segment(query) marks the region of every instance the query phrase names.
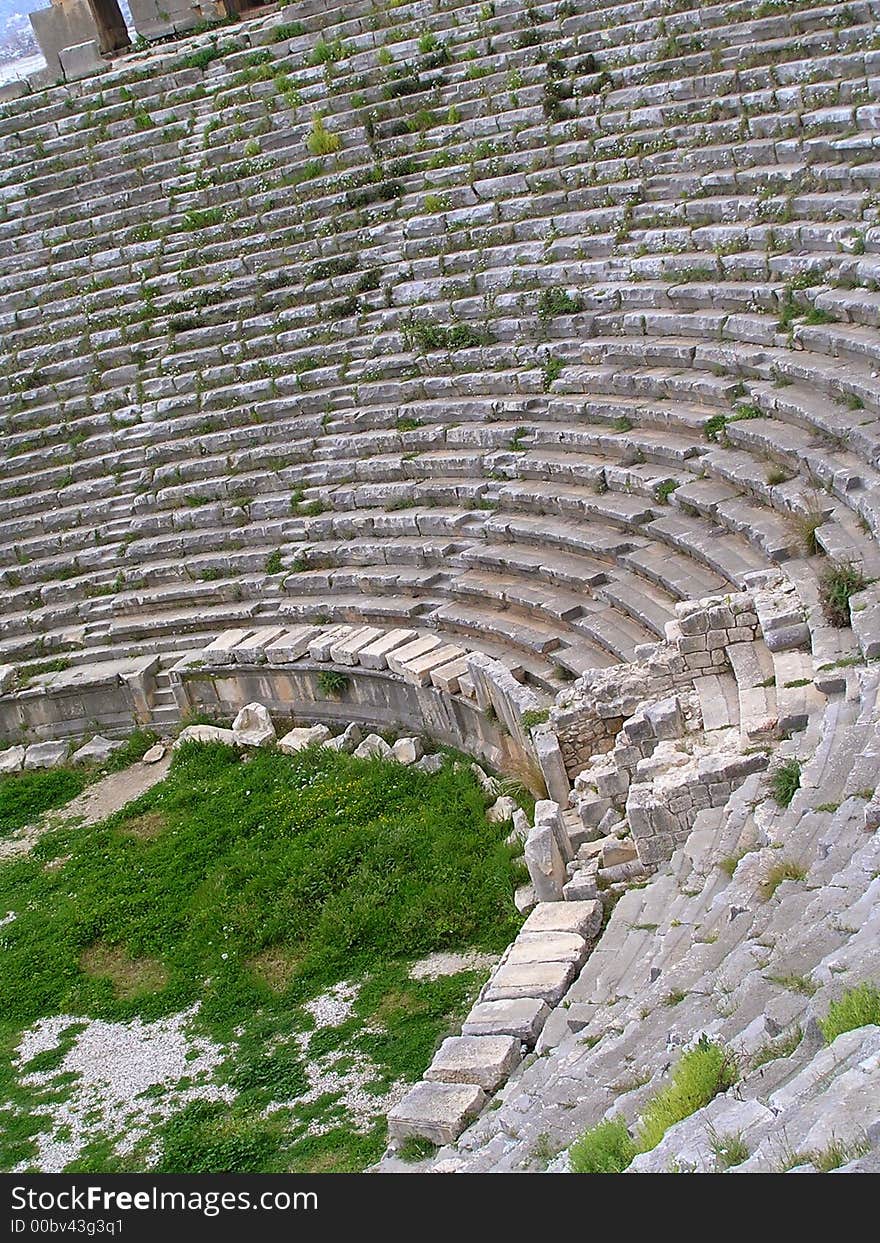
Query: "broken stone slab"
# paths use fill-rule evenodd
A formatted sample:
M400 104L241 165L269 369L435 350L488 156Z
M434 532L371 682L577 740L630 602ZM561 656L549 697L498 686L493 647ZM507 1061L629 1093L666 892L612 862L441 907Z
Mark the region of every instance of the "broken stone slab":
M532 738L537 760L546 785L549 797L563 807L568 807L570 798L571 786L557 736L550 729L542 728L534 732Z
M566 862L572 859L574 854L568 832L563 819L560 805L552 799L536 801L534 818L536 824L545 824L549 826L553 833L562 858Z
M0 774L14 772L21 770L24 763L26 750L24 746L19 745L15 745L0 751Z
M4 693L12 688L16 680L16 670L14 666L10 665L0 665L0 694Z
M460 1135L470 1120L476 1117L487 1101L485 1092L476 1084L435 1082L425 1080L414 1085L407 1094L388 1114L388 1130L390 1138L403 1139L411 1136L426 1139L438 1146L451 1143Z
M620 864L632 862L638 858L638 853L636 845L632 839L624 840L613 839L615 840L607 840L603 843L600 855L600 867L604 869Z
M63 48L58 53L64 76L68 81L78 81L108 69L108 63L101 57L97 42L93 39Z
M563 906L596 899L599 893L598 888L596 869L581 868L574 871L569 879L563 887Z
M412 767L428 774L435 774L441 770L443 766L444 758L441 753L436 753L424 756Z
M279 740L278 746L281 751L287 754L294 754L311 746L319 746L325 744L330 737L330 730L326 725L318 724L311 727L303 727L293 728Z
M467 1035L511 1035L529 1047L533 1047L551 1011L545 1002L536 998L520 998L516 999L491 1001L483 1000L474 1005L462 1025L462 1034Z
M444 1040L425 1073L425 1079L432 1081L475 1084L487 1092L493 1092L508 1079L521 1058L521 1043L516 1037L508 1035L488 1036L467 1036L452 1036Z
M496 799L500 792L500 784L496 778L487 774L479 764L472 763L470 767L478 783L483 791Z
M86 764L90 763L99 764L105 763L113 753L121 748L124 744L120 741L111 741L97 734L88 742L75 751L71 757L73 764Z
M422 747L419 739L411 737L398 738L391 748L392 758L399 763L407 766L414 763L421 757Z
M558 1004L576 973L576 965L572 962L506 963L498 968L488 983L483 999L487 1001L529 998L541 1000L552 1006Z
M379 734L371 733L358 745L353 754L357 759L388 758L392 756L392 749Z
M584 938L576 933L565 931L543 931L534 933L520 933L507 953L505 964L514 965L553 962L570 962L578 966L582 965L587 953L587 944Z
M537 899L533 885L530 883L524 883L516 888L514 895L514 903L518 911L524 914L532 910L536 904Z
M269 746L276 741L276 731L268 711L264 705L255 702L244 706L235 717L232 728L235 742L238 746L255 747Z
M206 724L198 724L185 727L178 736L173 745L174 749L179 748L184 742L219 743L231 746L236 745L233 730Z
M322 744L336 751L351 753L361 741L362 733L360 727L355 723L350 723L342 734L328 739Z
M68 743L63 741L48 741L29 745L26 750L24 761L24 769L28 770L53 768L65 762L68 754Z
M158 743L148 749L142 757L142 762L146 764L154 764L160 762L164 757L166 753L166 748L164 744Z
M493 823L502 823L508 820L512 819L519 807L515 800L508 796L501 796L486 810L486 819Z
M537 898L541 902L561 901L563 886L566 880L565 864L560 852L554 832L550 825L536 823L529 832L524 849L524 857Z
M562 932L575 933L589 941L595 938L601 926L602 918L602 904L596 900L580 901L541 903L532 911L521 930L521 934L529 934L551 932Z

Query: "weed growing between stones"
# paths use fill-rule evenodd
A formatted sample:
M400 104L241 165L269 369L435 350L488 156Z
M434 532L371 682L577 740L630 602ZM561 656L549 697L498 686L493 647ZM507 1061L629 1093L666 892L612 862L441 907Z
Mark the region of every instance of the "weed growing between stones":
M0 985L0 1168L157 1169L187 1171L360 1169L380 1156L385 1140L384 1114L409 1082L419 1078L436 1045L473 998L484 973L467 971L437 979L410 979L410 962L436 949L503 950L520 923L512 901L515 873L502 826L485 821L486 798L468 768L449 762L434 776L380 760L363 761L316 747L295 757L260 751L241 759L230 747L187 743L177 752L168 778L101 824L78 830L62 827L42 837L31 853L0 868L0 909L14 917L2 926L4 970ZM137 1089L121 1088L137 1066Z
M880 990L870 983L866 982L861 985L845 993L839 1001L832 1002L825 1018L818 1022L827 1043L831 1044L836 1037L846 1032L863 1026L874 1025L880 1026Z

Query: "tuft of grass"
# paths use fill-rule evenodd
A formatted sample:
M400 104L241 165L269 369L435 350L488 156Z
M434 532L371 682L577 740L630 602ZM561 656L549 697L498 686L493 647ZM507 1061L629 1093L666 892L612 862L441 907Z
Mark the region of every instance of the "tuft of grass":
M559 288L547 288L542 291L539 298L537 311L539 319L545 323L557 316L577 314L581 309L581 304L579 299L569 294L566 290Z
M537 710L533 709L523 713L521 717L521 724L523 729L527 732L535 726L545 723L549 717L549 709L541 709Z
M315 113L312 118L311 130L306 143L309 153L316 157L320 157L333 154L339 151L342 145L342 140L340 135L327 129L321 113Z
M620 1173L627 1168L638 1151L623 1118L619 1117L601 1122L588 1130L570 1147L569 1156L573 1173L604 1174Z
M437 1151L437 1146L429 1140L414 1136L408 1136L400 1144L397 1151L397 1155L403 1162L414 1163L430 1159Z
M819 592L821 607L826 618L834 627L841 628L849 626L851 621L849 603L852 596L865 589L868 584L866 579L858 567L847 563L834 563L821 574L819 581Z
M803 1161L809 1161L820 1173L828 1173L870 1152L870 1144L865 1140L857 1140L846 1143L834 1137L825 1148L800 1154Z
M723 1171L736 1166L747 1160L750 1154L748 1146L744 1143L741 1133L719 1134L711 1127L709 1133L709 1142L719 1170Z
M803 867L791 860L782 860L770 869L761 886L761 896L766 901L771 899L779 885L786 881L804 881L807 874Z
M831 1003L825 1018L819 1020L819 1025L827 1043L831 1044L836 1037L848 1031L869 1025L880 1025L880 990L868 981L846 992L838 1001Z
M266 575L274 575L283 572L283 563L281 551L275 548L268 556L264 567Z
M789 806L800 786L801 772L800 762L796 757L792 757L774 769L770 776L770 791L771 795L778 805L784 808Z
M337 697L342 695L348 687L349 681L347 676L336 670L320 670L317 679L317 685L322 694L331 697Z
M766 1043L757 1050L750 1059L750 1069L754 1070L774 1060L791 1056L799 1046L802 1038L802 1029L796 1025L790 1032Z
M737 1081L737 1069L731 1054L722 1046L703 1035L692 1049L682 1055L673 1071L670 1084L649 1101L642 1115L636 1134L636 1144L640 1152L650 1151L658 1145L669 1128L705 1106L718 1094L727 1090Z

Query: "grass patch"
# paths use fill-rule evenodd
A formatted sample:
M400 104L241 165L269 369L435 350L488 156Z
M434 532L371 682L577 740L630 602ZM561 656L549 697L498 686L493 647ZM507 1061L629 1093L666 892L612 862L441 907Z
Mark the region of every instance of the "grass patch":
M0 782L0 838L26 825L34 823L45 812L64 805L82 791L92 778L87 770L57 769L24 771L6 775Z
M772 866L760 888L762 898L766 901L772 898L780 884L786 881L803 881L806 877L806 870L798 864L790 860L783 860Z
M754 1070L772 1061L782 1058L791 1056L797 1049L802 1039L802 1029L797 1025L792 1031L766 1043L757 1050L750 1060L750 1068Z
M727 1090L736 1082L737 1073L735 1064L730 1054L720 1045L703 1036L694 1047L682 1055L673 1071L670 1084L650 1100L644 1111L636 1132L636 1143L640 1152L647 1152L656 1147L670 1128L706 1105L718 1094Z
M846 1032L868 1025L880 1025L880 990L868 981L848 991L837 1001L830 1004L828 1012L824 1019L819 1020L819 1025L827 1043L831 1044L836 1037Z
M615 1118L601 1122L587 1131L570 1147L569 1156L573 1173L602 1174L620 1173L627 1168L636 1154L637 1150L623 1118Z
M414 1136L409 1136L402 1141L397 1152L398 1157L405 1162L413 1163L429 1159L437 1152L437 1147L429 1140Z
M852 596L865 589L868 583L861 571L854 564L836 563L827 568L820 576L819 583L820 602L826 619L835 627L842 628L850 626L850 610L849 603Z
M800 786L801 772L800 761L796 758L790 758L780 765L771 773L769 781L771 795L778 805L784 808L789 806Z
M485 821L486 797L467 766L446 765L433 776L400 765L313 748L292 758L268 749L242 756L222 745L186 743L176 751L168 777L100 825L59 827L40 838L31 853L0 868L0 910L16 913L4 930L4 965L0 988L0 1168L33 1160L42 1097L22 1084L12 1057L24 1031L40 1019L63 1013L121 1023L137 1018L149 1023L198 1004L192 1031L209 1035L224 1051L213 1082L230 1089L231 1101L192 1101L163 1123L159 1117L142 1153L124 1159L124 1168L187 1172L359 1170L379 1157L386 1143L381 1099L394 1083L419 1079L436 1046L473 999L484 975L470 971L436 980L408 978L410 961L438 950L502 951L522 923L512 901L517 876L503 826ZM376 1114L358 1122L336 1092L302 1102L310 1068L325 1058L375 1068L363 1091L377 1096ZM349 1016L318 1027L303 1005L347 980L355 988ZM109 1171L121 1166L112 1136L97 1134L75 1162L80 1169ZM64 857L63 867L47 871L45 863Z

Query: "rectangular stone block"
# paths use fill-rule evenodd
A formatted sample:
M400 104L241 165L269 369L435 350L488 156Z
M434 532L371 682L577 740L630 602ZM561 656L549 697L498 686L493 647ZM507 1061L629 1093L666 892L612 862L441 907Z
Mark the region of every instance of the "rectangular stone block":
M375 627L361 627L345 638L333 644L330 649L330 658L335 663L350 665L357 664L360 650L376 640L383 633Z
M316 627L309 625L301 625L285 631L274 641L265 647L265 655L267 662L271 665L279 665L293 663L301 658L308 651L309 645L316 634Z
M472 1009L462 1025L462 1033L466 1035L512 1035L530 1048L534 1045L551 1011L546 1003L536 998L516 999L478 1002Z
M422 1081L414 1085L407 1095L388 1113L388 1130L390 1138L401 1139L412 1136L426 1139L437 1145L452 1143L484 1106L487 1098L483 1090L475 1084Z
M567 901L561 902L539 903L530 914L521 929L521 933L566 932L576 933L589 941L598 933L602 920L602 905L600 901Z
M389 653L409 643L415 636L416 632L410 629L397 628L386 632L358 652L358 663L365 668L380 670L387 668L387 657Z
M586 958L587 946L585 939L577 933L564 931L556 932L520 933L507 954L505 965L515 965L553 962L572 963L579 967Z
M552 1006L558 1004L568 987L576 972L575 964L570 962L504 963L493 975L483 996L486 1001L532 998L543 1001Z
M432 671L464 656L462 649L451 645L446 645L438 648L428 654L408 663L403 666L403 672L404 680L415 685L425 685L429 683Z
M426 656L431 652L443 646L442 642L436 635L425 635L392 651L387 654L387 667L393 672L401 676L404 675L406 665Z
M487 1092L493 1092L506 1080L520 1060L521 1040L509 1035L485 1036L464 1035L446 1038L425 1073L425 1078L432 1081L475 1084Z

